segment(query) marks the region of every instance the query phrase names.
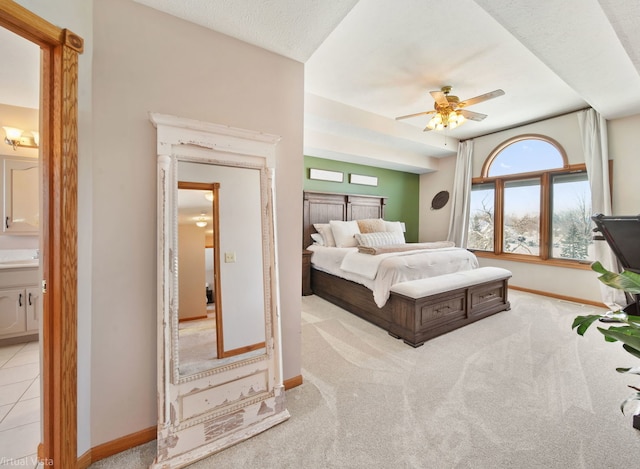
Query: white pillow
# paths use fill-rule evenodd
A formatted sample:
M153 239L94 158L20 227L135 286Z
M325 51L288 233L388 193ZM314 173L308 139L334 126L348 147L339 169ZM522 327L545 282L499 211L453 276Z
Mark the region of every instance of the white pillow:
M387 231L385 232L378 232L362 234L356 234L355 236L359 245L369 247L405 244L405 239L402 232L393 232Z
M335 245L338 247L357 247L357 241L355 238L355 234L360 233L357 221L341 221L331 220L330 223L331 228L335 241Z
M319 233L314 233L310 235L314 243L315 244L323 246L324 244L324 240L323 236Z
M386 229L387 232L398 232L403 233L403 230L401 222L397 221L385 221Z
M335 247L336 245L333 234L332 233L332 229L329 223L323 224L316 223L318 224L314 224L314 227L318 233L322 236L323 240L323 244L328 247Z

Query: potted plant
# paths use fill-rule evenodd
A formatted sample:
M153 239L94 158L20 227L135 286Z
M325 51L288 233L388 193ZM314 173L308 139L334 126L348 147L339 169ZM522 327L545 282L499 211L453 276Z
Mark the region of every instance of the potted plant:
M579 335L583 335L590 326L597 320L603 323L610 323L609 327L597 327L607 342L621 342L625 350L636 358L640 358L640 316L627 314L624 310L618 310L596 315L578 316L574 319L572 326ZM622 290L630 294L636 295L640 294L640 274L629 271L624 271L619 274L608 271L598 261L591 265L593 271L602 274L597 278L607 286ZM633 401L640 401L640 387L628 385L635 392L622 402L620 407L623 414L627 405ZM640 375L640 366L628 368L615 368L620 373L626 373ZM640 430L640 413L633 416L633 427Z

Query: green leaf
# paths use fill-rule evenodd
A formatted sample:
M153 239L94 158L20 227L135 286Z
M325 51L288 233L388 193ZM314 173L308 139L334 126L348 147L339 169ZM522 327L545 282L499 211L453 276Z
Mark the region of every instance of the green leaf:
M606 270L598 260L591 265L591 269L598 273L605 274L609 272L607 269Z
M631 354L637 358L640 358L640 351L625 344L623 347L627 352Z
M627 321L626 321L631 327L640 328L640 316L628 315L627 317Z
M619 274L611 272L604 268L600 262L594 262L591 267L595 272L602 274L598 279L604 284L613 288L620 289L633 294L640 294L640 274L629 271L625 271Z
M597 329L608 339L613 339L613 341L617 340L619 341L640 353L640 337L634 335L630 335L623 332L618 331L618 329L628 329L626 328L618 328L612 327L608 329L600 328ZM636 354L633 353L625 347L625 351L626 349L629 353Z
M587 316L577 316L574 320L572 326L572 330L577 328L576 332L580 335L583 336L586 331L591 325L594 322L599 319L602 315L591 315Z
M630 336L634 336L640 338L640 329L626 325L625 326L621 326L615 327L613 326L608 329L612 330L618 333L621 333Z

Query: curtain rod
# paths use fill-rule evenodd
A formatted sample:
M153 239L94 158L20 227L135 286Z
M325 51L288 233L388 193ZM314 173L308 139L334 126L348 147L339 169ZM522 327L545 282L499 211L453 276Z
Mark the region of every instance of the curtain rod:
M526 122L502 129L494 131L481 135L475 137L471 137L463 140L459 140L460 143L470 140L487 136L506 131L510 130L527 125L538 123L557 118L572 114L593 108L589 106L584 108L566 112L545 118L537 120Z

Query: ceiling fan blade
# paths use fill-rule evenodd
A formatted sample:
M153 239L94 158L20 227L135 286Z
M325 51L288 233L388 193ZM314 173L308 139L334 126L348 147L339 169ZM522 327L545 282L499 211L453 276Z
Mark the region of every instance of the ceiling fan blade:
M491 99L504 95L506 93L502 89L498 89L491 92L468 99L459 103L457 107L464 107L468 106Z
M449 106L449 102L448 101L445 94L441 91L431 91L430 93L431 95L439 106L445 107Z
M427 128L426 126L423 130L423 132L431 131L432 129L427 126Z
M486 114L483 114L466 110L467 109L463 109L458 111L459 113L463 115L466 119L476 121L480 121L484 120L487 116Z
M433 111L423 111L425 112L421 112L413 114L397 117L394 119L398 120L425 115L435 112Z

